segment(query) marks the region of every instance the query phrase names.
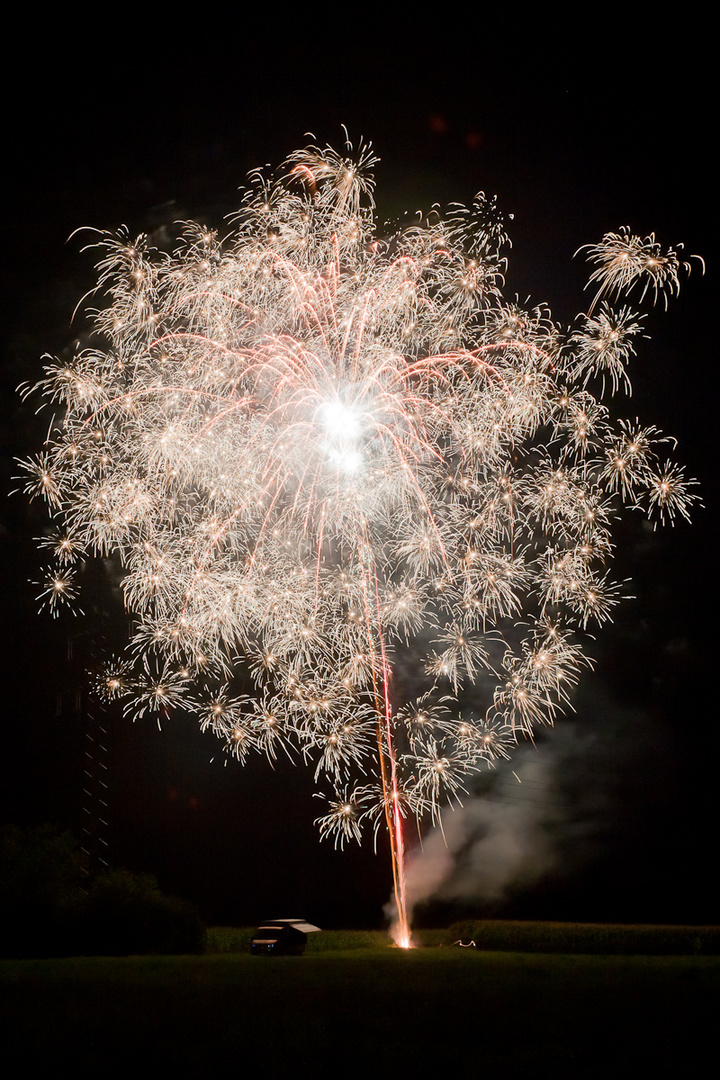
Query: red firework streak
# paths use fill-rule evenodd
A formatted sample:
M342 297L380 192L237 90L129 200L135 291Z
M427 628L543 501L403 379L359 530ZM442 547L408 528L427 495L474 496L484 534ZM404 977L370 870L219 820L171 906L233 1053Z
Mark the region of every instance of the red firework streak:
M391 725L391 706L389 698L389 686L390 670L386 655L382 630L378 582L376 569L373 564L373 572L378 634L381 659L382 691L383 699L381 706L373 667L373 677L378 723L378 752L383 793L383 804L390 842L397 920L392 932L397 945L402 948L412 948L412 943L407 911L404 860L404 844L397 778L397 772ZM386 757L389 764L389 778Z

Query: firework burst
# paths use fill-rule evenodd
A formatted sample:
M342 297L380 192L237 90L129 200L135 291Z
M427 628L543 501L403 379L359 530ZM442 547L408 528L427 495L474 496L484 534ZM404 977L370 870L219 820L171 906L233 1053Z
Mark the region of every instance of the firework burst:
M460 800L469 775L511 753L513 744L562 710L585 662L585 628L608 617L621 590L609 577L610 522L622 505L642 506L663 521L687 513L695 495L677 466L658 461L659 432L613 421L603 398L628 385L627 365L640 324L627 306L614 311L608 301L636 286L656 297L677 291L680 260L622 229L589 249L602 305L565 334L544 309L524 311L502 297L507 239L495 202L480 195L472 205L399 228L385 241L374 235L372 152L364 147L355 158L312 147L292 155L277 176L254 174L228 238L193 223L182 224L174 252L155 251L146 237L101 234L91 338L70 362L50 362L37 388L53 414L47 444L39 458L23 463L28 495L44 497L56 529L47 546L59 560L42 593L53 612L76 596L72 569L91 554L114 558L121 569L123 598L138 627L125 657L104 680L133 717L187 708L238 758L283 752L311 764L330 792L319 831L340 845L385 822L391 839L399 911L404 919L401 820L408 815L437 819L443 805Z

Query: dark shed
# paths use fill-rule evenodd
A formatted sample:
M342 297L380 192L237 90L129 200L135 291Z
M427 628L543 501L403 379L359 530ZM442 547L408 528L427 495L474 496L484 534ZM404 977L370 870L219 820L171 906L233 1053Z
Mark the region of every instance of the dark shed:
M261 955L299 955L303 953L306 946L308 933L320 932L320 928L302 919L271 919L261 923L251 943L251 953Z

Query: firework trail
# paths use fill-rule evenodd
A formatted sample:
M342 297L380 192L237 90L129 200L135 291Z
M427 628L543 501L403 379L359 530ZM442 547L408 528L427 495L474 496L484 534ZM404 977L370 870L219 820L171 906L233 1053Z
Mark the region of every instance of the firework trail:
M125 697L127 714L138 717L179 708L193 711L241 762L253 752L300 757L330 786L327 810L318 820L320 833L341 846L369 826L389 831L401 932L406 944L402 821L409 816L439 821L441 807L461 800L466 780L565 708L585 659L587 629L608 619L622 589L610 579L611 523L623 503L663 520L687 514L694 496L680 469L658 457L666 441L652 426L612 421L605 399L628 384L627 365L639 327L638 315L607 302L634 289L663 299L676 291L684 262L622 229L589 250L597 296L574 330L564 334L545 309L523 310L503 298L506 234L494 200L479 194L473 205L399 227L386 241L374 235L370 147L353 157L313 147L292 154L276 177L254 174L226 239L195 223L183 224L174 252L155 251L145 236L99 233L98 286L87 302L93 334L70 362L50 361L37 388L53 416L44 452L24 465L27 493L45 498L56 530L41 541L57 558L40 595L54 612L77 597L77 567L92 554L117 560L125 604L137 624L126 654L102 679L105 693Z

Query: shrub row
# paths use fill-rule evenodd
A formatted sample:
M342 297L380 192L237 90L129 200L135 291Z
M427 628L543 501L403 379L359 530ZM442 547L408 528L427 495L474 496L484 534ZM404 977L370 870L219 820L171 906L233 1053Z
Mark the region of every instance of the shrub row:
M468 920L455 923L445 929L425 929L413 932L413 941L419 947L435 947L474 943L476 948L491 951L576 954L657 955L720 955L720 927L584 924L489 920ZM325 931L308 936L307 953L389 947L391 943L388 933L379 931ZM208 928L207 937L207 951L213 953L245 953L249 951L254 928Z
M720 955L720 926L625 925L486 920L467 920L452 924L448 930L448 944L460 940L464 942L474 941L477 948L486 950L575 954L679 955Z

